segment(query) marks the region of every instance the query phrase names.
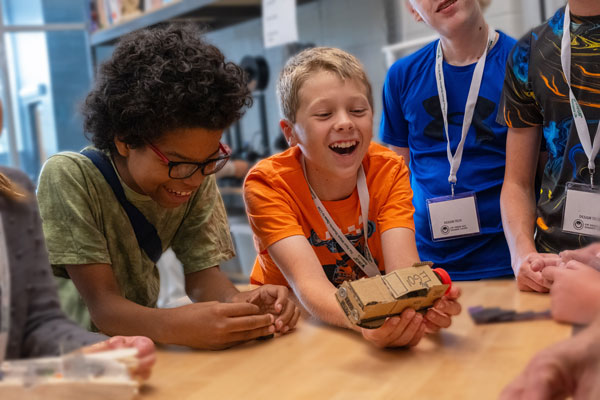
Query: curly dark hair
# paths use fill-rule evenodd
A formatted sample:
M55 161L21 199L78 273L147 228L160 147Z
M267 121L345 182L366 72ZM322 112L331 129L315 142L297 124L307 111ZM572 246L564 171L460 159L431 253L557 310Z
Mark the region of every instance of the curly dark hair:
M114 137L133 147L139 147L157 139L166 133L181 128L202 128L210 130L224 129L241 117L252 102L243 69L231 62L227 62L219 49L203 40L201 29L197 26L187 23L172 23L134 32L122 38L110 59L101 65L94 87L86 98L83 106L84 128L96 147L102 150L115 151Z

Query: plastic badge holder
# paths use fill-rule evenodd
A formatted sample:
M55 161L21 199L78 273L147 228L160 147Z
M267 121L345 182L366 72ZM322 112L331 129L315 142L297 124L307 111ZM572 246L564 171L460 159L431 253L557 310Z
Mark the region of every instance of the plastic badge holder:
M467 237L476 236L481 233L480 217L479 216L477 204L477 200L475 192L466 192L464 193L456 194L453 196L446 196L431 198L426 200L428 212L427 212L430 230L432 241L444 241ZM456 227L449 224L444 224L439 227L439 234L434 235L434 229L431 218L430 205L433 204L451 200L456 200L465 199L472 196L474 203L476 218L476 223L478 228L477 232L469 232L465 234L446 237L444 236L451 233L455 229L460 229L460 226Z
M588 184L569 182L566 185L565 204L563 208L562 229L564 232L581 235L596 237L600 237L600 209L598 206L600 203L600 191L598 186L592 187Z

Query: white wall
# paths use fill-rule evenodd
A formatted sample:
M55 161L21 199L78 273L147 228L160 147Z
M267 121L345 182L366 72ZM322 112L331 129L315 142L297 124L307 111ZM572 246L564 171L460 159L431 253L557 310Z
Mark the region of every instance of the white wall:
M380 109L379 93L385 77L386 66L380 49L386 42L386 22L383 4L385 0L321 0L299 6L297 15L300 43L313 43L319 46L329 46L338 47L350 52L359 58L365 66L372 84L376 100L376 109ZM261 20L257 19L233 27L209 33L208 38L216 45L233 61L238 62L246 55L261 55L266 58L270 68L271 76L266 92L266 99L269 134L272 142L278 134L279 111L275 95L275 84L279 73L289 55L285 45L269 49L263 49ZM245 141L260 144L259 108L255 105L242 120L242 130Z
M486 20L493 26L511 36L519 38L529 30L541 23L540 5L538 0L492 0L490 5L485 12ZM401 16L402 22L402 35L405 40L412 39L435 33L424 24L415 22L412 16L402 8L403 12ZM565 0L545 0L546 8L546 17L550 17L557 9L565 4ZM400 6L404 7L404 0L397 0Z

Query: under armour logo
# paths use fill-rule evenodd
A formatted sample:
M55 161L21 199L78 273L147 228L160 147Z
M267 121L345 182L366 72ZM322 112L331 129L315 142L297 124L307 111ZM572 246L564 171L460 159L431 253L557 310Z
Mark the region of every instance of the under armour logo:
M495 136L492 130L484 121L491 116L497 105L490 100L480 96L479 95L475 108L471 125L475 130L477 143L494 140ZM444 125L443 118L438 96L434 96L423 101L423 106L426 111L433 119L424 129L425 136L440 141L445 141ZM464 112L457 112L448 114L448 124L462 127Z

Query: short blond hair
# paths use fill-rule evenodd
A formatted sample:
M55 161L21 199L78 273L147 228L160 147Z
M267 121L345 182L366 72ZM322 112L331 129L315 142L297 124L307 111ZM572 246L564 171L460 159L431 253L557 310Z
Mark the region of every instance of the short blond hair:
M338 48L324 47L315 47L303 51L289 59L280 74L276 87L282 117L295 124L296 114L299 107L299 92L304 82L317 72L326 71L336 74L343 80L348 79L360 81L365 87L367 99L373 110L373 100L372 89L363 66L356 57Z

